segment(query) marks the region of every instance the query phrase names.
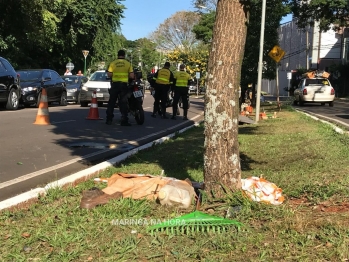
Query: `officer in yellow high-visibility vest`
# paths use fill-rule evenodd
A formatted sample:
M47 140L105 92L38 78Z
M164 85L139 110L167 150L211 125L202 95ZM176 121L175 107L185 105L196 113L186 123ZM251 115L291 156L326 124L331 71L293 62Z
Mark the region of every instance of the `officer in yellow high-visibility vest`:
M132 125L128 121L128 96L129 90L128 85L129 79L134 79L134 75L133 68L130 62L125 59L125 50L118 50L118 58L111 63L107 71L108 75L111 79L111 87L109 91L110 96L109 98L107 110L106 112L107 116L106 124L111 125L114 117L114 109L117 99L120 101L118 102L121 115L122 115L121 122L121 126L128 126Z
M170 62L165 62L164 67L156 72L153 78L155 81L155 93L154 100L155 98L152 117L156 117L156 112L158 112L159 105L161 100L161 117L164 119L169 119L166 115L166 103L169 93L172 84L173 84L174 80L174 76L172 72L170 70Z
M180 67L180 71L175 72L174 76L175 80L175 86L173 90L174 94L172 109L173 109L173 114L171 119L176 119L178 104L180 97L182 100L184 113L183 114L183 120L187 120L188 102L189 82L191 78L189 74L185 71L185 65L181 63Z

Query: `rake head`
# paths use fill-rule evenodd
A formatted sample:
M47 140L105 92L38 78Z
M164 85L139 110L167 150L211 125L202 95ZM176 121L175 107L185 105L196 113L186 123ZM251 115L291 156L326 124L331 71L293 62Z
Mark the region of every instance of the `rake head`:
M239 222L232 220L210 215L197 211L193 212L174 219L170 220L164 222L147 228L147 231L154 235L155 232L159 232L169 234L189 234L199 232L206 232L221 233L230 231L231 226L235 226L239 230L243 224Z

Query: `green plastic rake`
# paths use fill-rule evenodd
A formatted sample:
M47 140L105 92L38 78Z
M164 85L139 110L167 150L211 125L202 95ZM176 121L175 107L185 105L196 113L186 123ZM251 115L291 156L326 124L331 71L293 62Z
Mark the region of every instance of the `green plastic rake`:
M153 234L159 232L169 234L189 234L197 232L205 232L220 233L227 232L232 226L236 226L238 231L243 224L234 220L227 219L215 216L209 215L199 211L195 211L188 214L169 220L159 224L148 227L147 231Z
M199 191L197 202L194 211L188 214L148 227L147 231L151 233L152 235L157 232L168 234L192 234L196 232L206 232L221 233L230 231L231 226L235 226L239 230L243 224L237 221L223 218L211 215L198 211L201 201L201 192Z

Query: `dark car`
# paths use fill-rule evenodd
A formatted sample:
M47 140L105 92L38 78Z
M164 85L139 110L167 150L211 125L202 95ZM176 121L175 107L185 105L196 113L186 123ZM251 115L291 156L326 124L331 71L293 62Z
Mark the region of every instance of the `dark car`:
M0 56L0 104L5 106L6 109L11 110L18 110L19 102L21 95L20 79L18 75L10 63L4 58Z
M67 93L67 101L70 102L74 102L78 104L80 104L80 92L83 85L85 83L88 81L88 78L84 76L70 75L65 75L67 76L62 76L66 83Z
M48 103L59 102L60 105L65 106L67 105L67 94L66 83L60 75L56 71L49 69L23 69L16 72L20 75L21 83L22 94L21 101L24 106L29 106L34 105L39 106L41 98L41 89L44 88L46 89Z

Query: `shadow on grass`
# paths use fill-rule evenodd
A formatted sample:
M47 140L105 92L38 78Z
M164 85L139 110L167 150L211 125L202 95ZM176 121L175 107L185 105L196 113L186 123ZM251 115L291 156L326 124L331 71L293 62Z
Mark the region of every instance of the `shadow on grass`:
M180 179L185 179L187 178L193 181L203 181L203 164L204 140L203 127L195 127L186 131L185 136L181 134L176 135L176 136L160 145L155 145L132 156L122 163L115 166L117 171L137 173L141 170L151 175L159 175L163 169L165 176Z

